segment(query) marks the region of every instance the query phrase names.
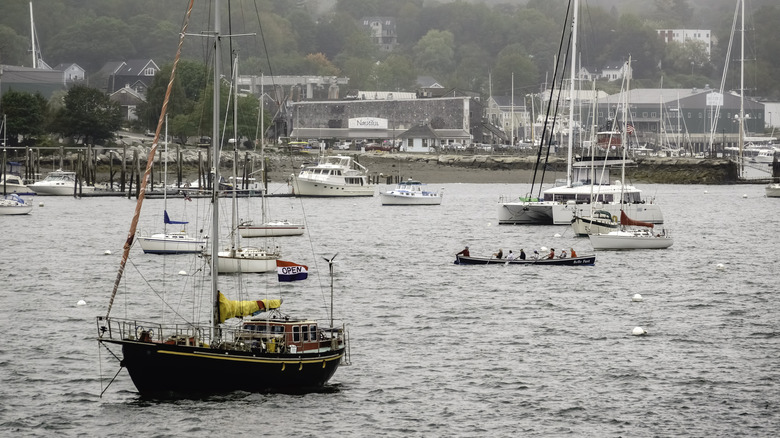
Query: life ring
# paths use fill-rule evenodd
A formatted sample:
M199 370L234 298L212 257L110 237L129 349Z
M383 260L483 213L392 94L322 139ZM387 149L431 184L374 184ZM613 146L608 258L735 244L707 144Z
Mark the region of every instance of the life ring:
M617 222L617 216L615 215L612 216L612 221L615 222Z

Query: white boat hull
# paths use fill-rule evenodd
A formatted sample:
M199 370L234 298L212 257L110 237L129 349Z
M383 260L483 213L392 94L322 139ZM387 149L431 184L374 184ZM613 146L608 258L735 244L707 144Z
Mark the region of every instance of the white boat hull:
M242 238L265 237L291 236L302 235L305 231L305 225L292 223L285 221L281 221L277 222L269 222L258 225L245 224L238 227L239 233Z
M766 191L766 197L780 197L780 183L776 183L768 185L765 189Z
M0 215L25 215L30 213L33 207L29 205L0 205Z
M16 194L22 196L32 196L36 194L35 192L26 185L21 182L21 178L15 175L9 175L7 180L3 180L2 176L0 176L0 190L5 190L5 194Z
M527 202L505 202L499 204L498 216L499 224L530 225L549 225L553 224L553 217L552 208L558 203L542 201L531 201Z
M59 184L53 185L38 182L31 185L30 187L37 195L52 196L73 196L74 194L85 193L93 193L95 189L93 186L88 186L84 185L80 189L76 188L72 185Z
M324 197L370 197L375 195L375 186L367 184L365 185L349 184L343 183L303 179L296 176L293 179L293 194L297 196Z
M629 231L617 231L604 234L593 234L589 235L590 241L595 250L618 250L641 249L663 249L671 247L673 243L673 239L669 236L663 235L654 235L650 233L643 233L639 234Z
M139 236L137 239L144 253L155 254L171 254L194 253L198 253L203 251L206 241L189 237L182 233L170 233L168 234L156 234L149 236Z
M571 224L575 234L581 236L586 236L592 234L606 234L618 230L619 224L611 221L587 216L579 217L581 216L576 216Z
M276 261L280 255L276 253L270 253L260 249L254 248L242 248L237 250L232 255L230 251L220 251L218 254L218 269L220 274L227 273L261 273L276 271Z
M16 194L10 194L0 199L0 215L25 215L31 213L33 206L28 201L26 202Z
M411 195L413 196L396 194L389 192L385 192L380 194L381 202L382 205L440 205L442 200L441 196L435 195Z
M575 214L580 215L589 214L591 204L576 204L545 201L535 202L508 202L500 203L498 212L499 224L542 225L570 225L574 219ZM641 221L659 225L663 223L663 216L659 205L643 203L644 204L625 204L621 207L631 217ZM612 204L599 204L598 209L608 211L613 217L613 221L620 217L621 204L617 203Z

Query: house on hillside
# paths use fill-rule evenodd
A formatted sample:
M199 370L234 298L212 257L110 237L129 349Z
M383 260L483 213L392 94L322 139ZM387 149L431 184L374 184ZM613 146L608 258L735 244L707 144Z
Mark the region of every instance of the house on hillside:
M368 33L373 43L382 51L389 52L393 50L398 44L395 18L391 17L364 17L361 21L362 26Z
M154 61L150 59L142 59L140 60L116 61L106 63L96 75L95 81L101 81L105 80L106 86L105 90L109 95L124 88L130 88L140 95L145 96L147 90L151 85L155 75L160 69Z
M626 77L631 78L633 77L632 70L627 61L611 61L606 64L602 69L601 74L601 79L605 79L611 81L621 80Z
M109 95L111 101L117 102L122 110L123 116L123 120L128 121L132 121L137 120L136 108L140 103L145 102L145 98L133 89L128 87L125 87Z
M711 55L712 37L711 39L711 30L707 29L657 29L658 34L664 42L664 43L675 42L685 45L688 41L699 41L703 43L708 57Z
M81 82L83 82L86 76L86 71L81 67L77 64L73 63L61 63L54 68L54 70L58 70L63 72L64 82L67 84L71 84Z

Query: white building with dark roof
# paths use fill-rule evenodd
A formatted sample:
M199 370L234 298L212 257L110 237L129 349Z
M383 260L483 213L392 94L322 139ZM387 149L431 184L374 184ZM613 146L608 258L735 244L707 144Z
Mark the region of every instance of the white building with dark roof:
M657 29L657 33L666 44L673 41L684 45L687 41L701 41L705 45L708 58L711 53L712 40L711 35L711 30L707 29Z

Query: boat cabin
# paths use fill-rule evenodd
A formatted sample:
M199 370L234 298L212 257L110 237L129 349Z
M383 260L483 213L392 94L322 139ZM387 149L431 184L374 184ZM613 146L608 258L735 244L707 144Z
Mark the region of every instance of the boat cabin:
M243 323L240 331L237 335L240 341L251 344L251 348L270 353L302 353L323 351L331 348L334 337L326 336L324 330L320 330L317 322L309 320L251 320Z
M620 147L622 143L621 139L623 134L619 131L601 131L596 133L596 141L598 146L602 149L614 149Z

